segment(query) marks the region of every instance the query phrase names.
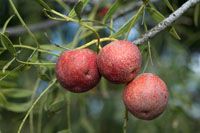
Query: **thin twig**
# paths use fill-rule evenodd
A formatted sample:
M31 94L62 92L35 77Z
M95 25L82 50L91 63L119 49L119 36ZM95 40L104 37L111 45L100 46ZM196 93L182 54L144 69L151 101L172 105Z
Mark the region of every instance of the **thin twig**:
M34 101L32 105L29 109L22 121L17 132L17 133L21 133L21 131L26 120L31 112L35 106L39 101L44 94L46 94L46 91L47 93L49 89L55 84L57 80L55 79L53 79L52 82L50 82L49 86L42 92L38 98Z
M127 108L125 108L124 117L123 129L123 133L127 133L127 129L128 117L128 112Z
M39 44L35 36L31 31L24 21L20 14L19 13L12 0L9 0L10 6L11 4L12 9L18 18L22 25L26 30L30 36L33 40L37 47L38 48L39 48ZM34 52L31 54L33 55L36 53Z
M81 46L76 48L77 49L82 49L90 46L98 42L97 41L96 39L93 40ZM113 41L118 39L112 38L102 38L98 41L102 42L107 41Z
M68 132L71 133L72 133L71 128L71 121L70 108L71 99L70 96L71 98L70 93L69 91L66 98L67 100L67 124Z
M189 0L186 2L179 8L165 19L149 31L147 32L141 37L133 41L133 43L139 45L137 44L142 44L148 40L152 38L157 34L168 27L169 26L175 21L184 13L191 7L199 2L200 2L200 0Z
M34 121L33 118L34 120L33 115L33 111L31 111L29 117L30 129L30 133L34 133ZM34 101L34 98L36 94L36 92L40 82L40 81L39 77L36 81L36 82L33 89L33 93L31 97L31 103L35 102Z

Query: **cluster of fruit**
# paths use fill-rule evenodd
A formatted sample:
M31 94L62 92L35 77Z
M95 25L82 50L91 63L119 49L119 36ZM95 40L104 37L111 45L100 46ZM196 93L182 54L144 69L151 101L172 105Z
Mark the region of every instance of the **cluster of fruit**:
M110 43L103 47L98 54L89 49L81 49L66 51L61 54L57 62L56 67L56 72L57 78L60 84L69 91L78 93L87 91L91 89L97 85L100 80L101 75L113 83L126 84L126 85L123 91L123 100L126 107L132 114L138 118L146 120L151 120L155 118L161 114L165 109L167 105L168 99L168 92L166 84L157 76L151 73L144 73L137 76L138 72L140 71L142 59L140 51L137 46L128 41L122 40L118 40Z

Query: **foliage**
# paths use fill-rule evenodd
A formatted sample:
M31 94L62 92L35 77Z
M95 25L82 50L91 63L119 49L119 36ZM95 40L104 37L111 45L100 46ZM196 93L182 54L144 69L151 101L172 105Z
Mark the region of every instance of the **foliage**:
M141 35L161 21L179 7L184 1L147 1L116 0L113 5L111 0L101 1L94 1L82 0L76 1L64 0L37 0L33 1L23 0L0 0L0 28L0 67L0 132L11 132L54 133L80 132L93 133L112 132L114 133L123 131L124 111L124 106L122 101L121 94L124 85L119 85L111 84L103 78L97 87L90 91L83 94L76 94L68 92L61 87L56 81L54 68L56 59L62 51L70 49L88 47L98 52L99 49L109 42L116 39L126 39L133 41L134 36L138 34ZM157 74L167 83L170 94L170 100L167 109L162 116L152 121L144 121L134 118L130 113L127 125L127 132L151 133L160 132L182 132L186 133L199 131L200 118L199 89L200 83L199 79L200 57L199 49L200 33L199 18L200 20L199 3L192 8L165 31L159 34L145 44L139 45L143 58L143 67L140 73L145 72L153 72ZM43 31L36 26L47 20L58 23L50 27L47 25L42 25ZM101 7L109 7L107 14L103 17L98 16ZM19 30L17 34L13 35L10 27ZM22 25L20 30L14 26ZM28 26L37 23L35 26Z

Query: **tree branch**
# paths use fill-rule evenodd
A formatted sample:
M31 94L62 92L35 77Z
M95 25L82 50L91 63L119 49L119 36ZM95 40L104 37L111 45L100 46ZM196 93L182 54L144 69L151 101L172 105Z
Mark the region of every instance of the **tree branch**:
M50 20L46 20L46 21L30 25L29 26L30 30L33 32L40 30L43 30L57 25L64 22L59 21ZM7 33L11 36L21 35L27 32L27 30L22 26L15 26L13 27L8 27L6 30ZM0 33L2 30L3 29L0 29Z
M65 22L50 20L46 20L46 21L33 24L32 24L28 26L32 32L34 32L44 30L49 28L52 27L56 26L62 23L63 23ZM126 14L133 11L142 4L142 1L139 1L134 3L122 10L119 10L113 18L114 18L115 21L118 17L122 17ZM21 35L26 33L28 31L22 26L14 26L12 27L8 27L6 30L7 33L11 36L16 36ZM64 0L62 1L69 3L67 2L71 2L75 3L79 1L77 0ZM158 0L151 0L151 2L155 2ZM93 2L93 5L94 3L95 5L94 0L92 1L89 2ZM1 27L0 29L0 33L2 31Z
M160 23L153 28L149 31L147 32L141 37L133 41L134 44L139 45L137 44L142 44L148 40L152 38L157 34L168 27L169 26L176 20L191 7L199 2L200 2L200 0L188 0L188 1L183 4L183 5L170 15L169 16L169 17L160 22Z

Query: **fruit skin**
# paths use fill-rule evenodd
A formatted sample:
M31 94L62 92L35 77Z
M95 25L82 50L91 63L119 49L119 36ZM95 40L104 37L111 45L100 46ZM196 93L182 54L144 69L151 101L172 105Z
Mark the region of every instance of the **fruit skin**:
M108 80L114 83L126 83L130 81L136 76L140 69L141 65L141 54L137 46L128 41L122 40L116 40L118 41L114 41L103 47L99 53L97 58L97 62L100 73Z
M60 56L56 64L56 75L59 82L63 87L72 92L78 93L87 91L91 89L97 85L101 77L98 71L97 65L96 61L97 55L96 53L89 49L79 49L81 50L76 50L64 51Z
M159 116L165 109L167 105L168 101L168 92L166 84L157 76L151 73L144 73L138 76L125 87L123 94L123 99L124 103L127 108L135 117L145 120L151 120Z

